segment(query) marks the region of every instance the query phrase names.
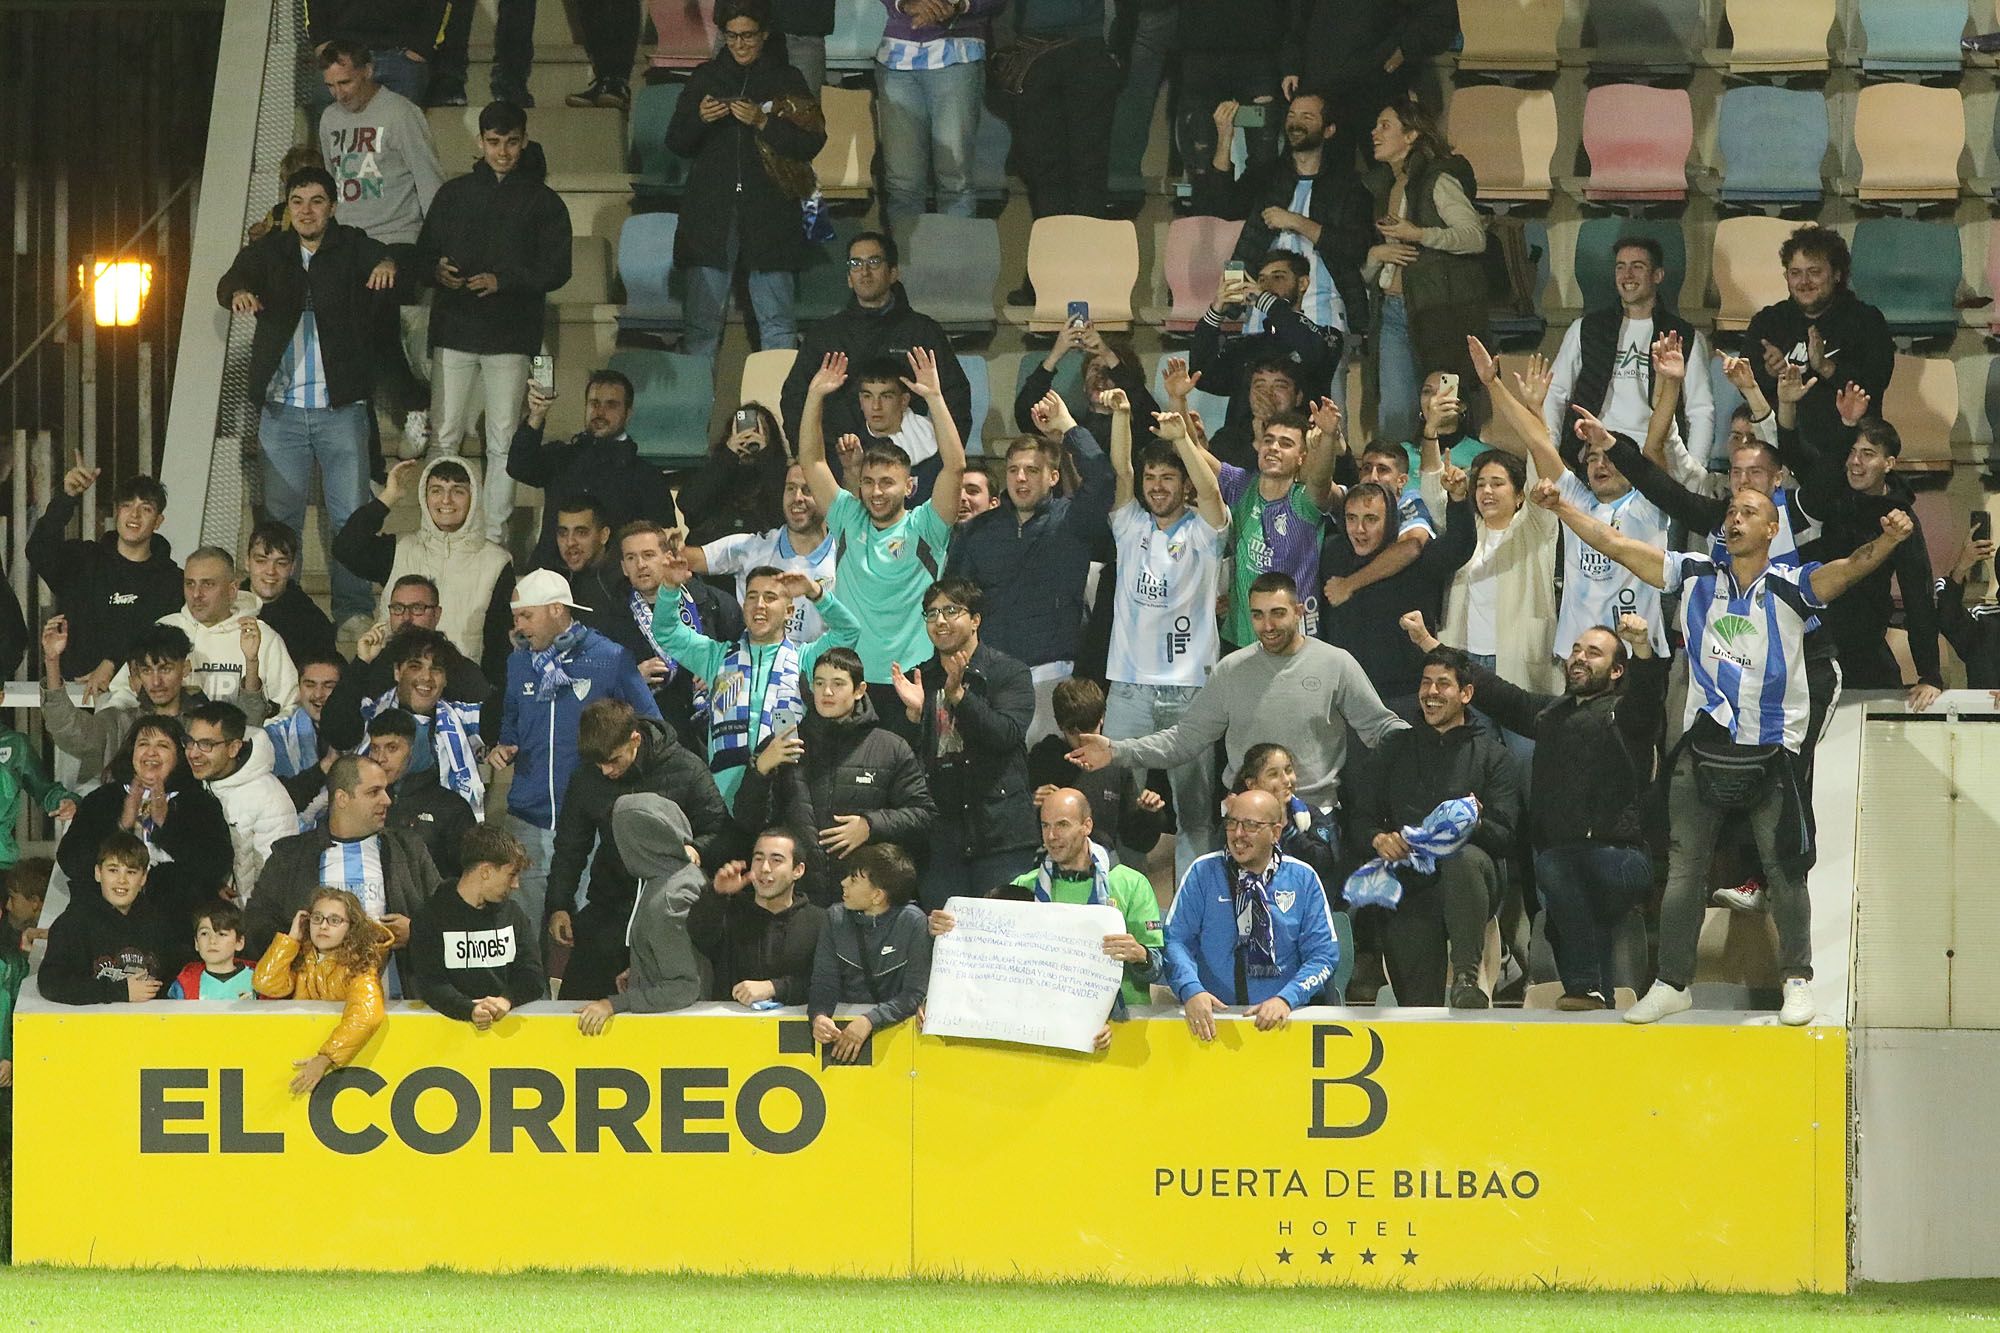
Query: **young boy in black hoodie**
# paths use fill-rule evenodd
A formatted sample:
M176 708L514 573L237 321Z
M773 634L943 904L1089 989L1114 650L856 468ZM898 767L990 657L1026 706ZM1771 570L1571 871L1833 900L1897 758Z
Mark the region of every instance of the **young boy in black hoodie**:
M87 680L86 700L108 688L138 632L180 607L183 599L182 573L165 538L157 534L167 503L166 489L154 478L137 476L126 479L112 492L113 530L72 540L66 536L68 524L81 506L81 496L95 484L100 470L83 466L80 456L62 479L62 486L31 530L26 547L31 569L49 585L69 623L71 639L66 656L69 678Z
M855 851L845 862L848 872L842 883L842 904L831 909L816 949L808 1001L815 1040L831 1047L831 1058L838 1063L854 1062L871 1033L912 1017L925 1000L932 957L926 914L912 902L918 878L908 855L892 844L868 844ZM838 1024L832 1016L835 1006L842 1004L873 1004L867 1013Z
M458 850L463 869L455 882L442 883L413 921L409 955L418 972L417 995L434 1010L484 1032L517 1006L542 998L545 983L533 930L521 905L512 898L530 858L520 841L493 824L478 824L463 836Z
M690 910L688 929L695 944L709 960L714 972L709 998L746 1004L804 1005L817 946L827 914L798 890L807 870L801 835L781 827L766 829L756 840L749 863L731 862L717 869L713 882Z
M43 998L72 1005L148 1001L157 997L188 953L180 923L146 889L150 857L145 844L133 833L119 829L104 838L94 864L99 893L79 893L50 929L38 983Z

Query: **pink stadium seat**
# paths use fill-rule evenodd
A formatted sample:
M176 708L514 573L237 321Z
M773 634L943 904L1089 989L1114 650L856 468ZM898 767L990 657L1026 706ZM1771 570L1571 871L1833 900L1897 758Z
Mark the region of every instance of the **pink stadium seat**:
M1593 201L1642 200L1678 200L1686 197L1686 162L1693 144L1692 106L1686 90L1654 88L1629 83L1596 87L1587 92L1581 136L1592 167L1584 196Z
M659 43L649 61L652 68L691 69L710 59L719 40L713 18L715 0L648 0Z
M1174 331L1190 331L1213 301L1225 265L1236 246L1244 223L1207 216L1176 217L1168 226L1162 262L1173 304L1163 326Z

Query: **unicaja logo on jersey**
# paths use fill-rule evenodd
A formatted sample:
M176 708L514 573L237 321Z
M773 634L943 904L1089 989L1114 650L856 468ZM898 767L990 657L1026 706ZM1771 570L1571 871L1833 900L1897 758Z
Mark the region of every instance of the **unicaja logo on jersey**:
M1755 622L1745 616L1730 614L1717 619L1709 625L1710 636L1715 641L1714 656L1746 668L1752 665L1749 653L1736 647L1736 643L1747 636L1754 641L1759 632Z

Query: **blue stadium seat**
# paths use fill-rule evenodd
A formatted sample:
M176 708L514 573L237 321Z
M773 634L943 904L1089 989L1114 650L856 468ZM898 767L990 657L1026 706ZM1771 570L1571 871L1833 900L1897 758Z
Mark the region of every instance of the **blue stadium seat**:
M1073 353L1059 362L1051 386L1069 408L1073 416L1080 420L1089 410L1082 372L1082 357ZM1018 428L1013 408L1021 390L1038 364L1043 360L1045 352L1030 351L1020 355L1011 393L1002 413L1011 431Z
M960 353L956 357L968 381L970 398L971 418L970 435L962 443L968 455L975 457L982 454L988 414L991 408L991 389L989 367L985 357L976 354Z
M685 84L672 82L654 84L642 83L633 90L628 137L627 169L633 176L633 193L643 199L664 199L677 197L685 187L689 166L687 161L667 149L664 137Z
M706 434L714 397L714 362L709 358L685 353L624 347L612 354L609 367L626 375L635 387L634 404L628 429L644 458L666 469L698 465L707 452Z
M997 221L987 218L964 218L926 213L915 220L901 236L899 273L912 307L938 321L947 331L989 333L995 328L995 291L1000 279L1001 251Z
M617 267L626 302L618 317L621 328L645 330L677 330L685 326L684 282L672 264L679 219L675 213L632 214L621 226L617 250Z
M1829 141L1825 95L1818 90L1793 90L1774 86L1752 85L1727 89L1721 103L1718 138L1722 166L1720 198L1727 203L1754 204L1818 203L1823 193L1821 166Z
M1968 9L1963 0L1857 0L1856 10L1866 49L1860 61L1863 70L1887 72L1955 72L1962 66L1960 43L1968 22Z
M1678 74L1690 71L1708 41L1701 0L1589 0L1580 44L1588 51L1593 75Z
M1489 333L1495 346L1539 341L1547 330L1547 321L1542 313L1543 293L1547 292L1551 274L1549 233L1546 221L1530 220L1522 225L1523 239L1535 268L1532 284L1534 299L1532 308L1525 310L1510 309L1496 300L1492 305L1489 316ZM1495 229L1505 224L1502 220L1491 224Z
M1893 334L1918 337L1949 336L1958 326L1956 300L1962 265L1961 243L1955 225L1902 218L1869 218L1857 223L1851 242L1853 261L1850 283L1857 296L1880 308Z
M836 0L834 28L826 39L826 67L829 73L865 72L873 68L873 58L883 36L887 19L887 10L881 0Z
M1685 238L1680 220L1674 219L1637 219L1603 217L1586 220L1578 230L1576 239L1575 276L1586 309L1596 309L1617 303L1612 274L1613 261L1612 246L1619 238L1630 235L1649 237L1659 242L1664 252L1666 273L1659 296L1677 309L1687 268Z
M1227 418L1229 403L1228 397L1197 388L1189 394L1189 408L1200 415L1205 428L1211 435L1222 427ZM1152 384L1153 395L1163 411L1170 410L1164 380L1167 363L1173 356L1162 354L1155 369Z

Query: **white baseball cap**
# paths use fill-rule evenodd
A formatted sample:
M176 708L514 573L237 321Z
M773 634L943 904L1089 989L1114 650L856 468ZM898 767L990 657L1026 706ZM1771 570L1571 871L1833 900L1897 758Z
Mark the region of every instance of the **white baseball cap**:
M517 610L525 608L561 604L576 610L587 611L592 609L573 600L568 579L551 570L537 569L519 579L510 602L510 609Z

